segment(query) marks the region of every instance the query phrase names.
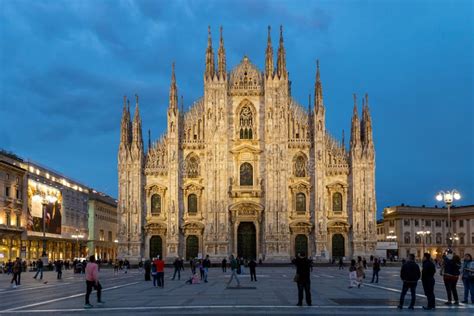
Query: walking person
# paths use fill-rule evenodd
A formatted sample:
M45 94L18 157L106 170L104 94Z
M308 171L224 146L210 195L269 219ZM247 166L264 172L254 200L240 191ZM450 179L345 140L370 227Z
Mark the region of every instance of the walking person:
M222 263L222 270L225 274L226 271L227 265L227 259L225 258L223 258Z
M304 252L301 252L295 260L296 270L295 282L296 281L298 289L298 301L297 306L302 306L303 296L303 291L305 292L305 296L307 305L310 306L312 305L310 283L310 274L311 264Z
M339 270L343 270L344 269L344 265L343 258L341 257L339 257L339 264L338 266Z
M62 262L59 260L58 259L55 263L55 267L57 274L57 278L58 280L62 279Z
M461 303L467 304L469 299L469 292L471 299L471 303L474 304L474 261L472 260L472 256L468 253L467 252L464 256L464 260L462 268L462 279L464 287L464 299Z
M240 273L241 275L245 274L245 262L243 257L240 257L239 263L240 267Z
M153 280L153 286L156 287L157 287L158 283L158 279L157 268L155 264L155 258L151 259L153 260L151 266L151 273Z
M190 261L190 265L191 271L193 275L196 274L196 268L194 258L191 258Z
M206 257L203 262L204 278L204 282L207 283L208 281L208 275L209 269L211 266L211 262L209 258L209 255L206 255Z
M164 288L164 261L162 260L160 255L159 254L156 260L155 258L154 264L156 265L157 277L158 287Z
M409 254L408 259L405 264L402 265L400 276L403 282L402 292L401 292L399 304L397 309L402 309L404 304L404 298L409 288L411 292L411 301L408 309L414 309L414 306L416 298L416 289L417 283L420 278L421 272L420 274L420 269L418 265L415 261L415 254Z
M234 277L237 283L237 287L240 287L240 283L239 279L237 275L237 270L239 266L239 264L232 254L229 259L230 262L231 274L230 278L227 284L227 288L231 283Z
M178 257L176 257L173 263L174 268L174 272L173 276L171 280L175 280L176 274L178 274L178 280L180 280L180 269L181 271L180 258Z
M444 304L449 306L453 305L453 299L454 301L454 305L459 305L458 295L456 285L457 287L457 282L459 278L461 265L460 258L458 255L454 255L452 250L449 249L443 261L443 280L445 285L448 301Z
M430 310L435 309L435 298L434 291L435 281L434 276L436 272L436 267L431 259L431 255L429 253L425 253L423 257L422 269L421 278L424 291L427 298L427 306L423 306L423 310Z
M90 295L93 288L97 291L97 304L101 305L105 303L105 302L101 300L101 293L102 287L99 281L99 272L98 265L96 264L95 255L90 255L89 262L85 269L86 288L85 303L84 308L91 308L94 306L90 304Z
M36 279L38 275L39 274L40 274L40 278L42 281L43 277L43 261L40 259L38 259L36 264L37 270L35 276L32 278Z
M355 286L359 286L360 283L358 282L357 273L356 261L353 259L352 258L351 263L349 269L349 288L353 288Z
M362 285L364 277L365 279L365 274L364 265L361 257L359 255L358 260L358 261L356 265L356 270L358 286L360 288Z
M252 258L248 264L249 270L250 271L251 281L257 281L256 274L256 268L257 264L255 260L255 259Z
M11 281L10 285L11 283L12 288L16 288L18 285L18 276L21 270L21 262L19 258L15 258L17 259L12 263L12 267L11 270L13 275ZM13 283L14 281L14 285Z
M373 267L373 272L372 279L370 283L374 283L374 279L375 279L375 283L378 283L379 278L380 264L379 260L376 258L373 259L373 264L372 269Z
M146 259L148 260L145 260L144 265L145 277L145 281L150 281L151 279L150 275L151 273L151 264L150 260Z

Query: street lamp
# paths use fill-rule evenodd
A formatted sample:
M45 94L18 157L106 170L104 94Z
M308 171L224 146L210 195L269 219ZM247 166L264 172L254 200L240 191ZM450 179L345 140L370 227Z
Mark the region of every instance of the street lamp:
M421 236L422 240L422 256L424 255L425 251L425 244L426 236L431 234L431 231L427 231L421 230L423 231L417 231L416 234L420 236Z
M56 202L57 201L57 197L52 195L46 194L42 192L38 192L32 197L34 201L39 201L42 205L42 219L43 223L42 227L43 231L43 248L42 257L44 257L47 255L46 250L46 234L45 236L46 230L46 206L51 203L51 204Z
M441 202L442 200L446 204L448 212L448 236L447 240L448 248L449 250L452 246L451 225L450 212L450 208L454 200L458 200L462 199L460 194L457 190L453 189L454 190L443 192L445 191L440 191L436 196L436 200Z
M80 234L78 229L76 229L76 234L71 235L72 238L76 238L76 249L78 250L76 250L78 254L77 258L81 257L80 256L80 251L78 245L78 240L84 238L84 235Z

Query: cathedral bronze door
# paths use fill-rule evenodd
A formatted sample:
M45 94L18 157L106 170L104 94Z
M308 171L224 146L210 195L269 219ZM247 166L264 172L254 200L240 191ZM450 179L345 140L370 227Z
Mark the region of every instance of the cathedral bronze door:
M159 236L152 236L149 243L150 245L150 252L149 254L150 258L153 258L158 256L163 257L162 254L163 247L162 242L162 238Z
M340 234L334 234L332 237L332 257L335 258L344 257L345 255L345 245L344 237Z
M308 254L308 239L306 235L305 235L300 234L295 237L295 255L296 255L303 252L306 254Z
M256 259L256 230L255 225L251 222L243 222L239 224L237 235L237 255L241 257L248 258L248 259L252 258Z
M198 257L199 249L199 242L198 237L194 235L191 235L187 237L186 242L186 259L188 260L193 259Z

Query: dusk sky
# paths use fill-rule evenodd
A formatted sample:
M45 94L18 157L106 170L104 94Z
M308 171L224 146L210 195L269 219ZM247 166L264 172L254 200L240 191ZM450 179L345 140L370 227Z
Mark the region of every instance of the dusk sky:
M474 204L474 121L473 48L474 30L473 1L249 1L66 1L0 0L0 147L58 171L98 190L117 197L117 154L123 95L139 95L145 136L149 128L154 140L165 131L171 64L175 60L179 95L183 94L186 107L203 95L203 77L208 24L212 29L214 49L218 47L218 27L223 25L228 71L238 64L244 55L263 70L267 28L270 24L275 53L278 40L278 28L282 23L293 97L306 107L309 93L314 93L315 59L320 59L327 127L331 134L340 139L343 128L349 136L354 93L358 94L359 102L365 92L369 92L376 152L376 191L379 214L386 206L402 204L434 206L437 191L455 188L463 194L462 205Z

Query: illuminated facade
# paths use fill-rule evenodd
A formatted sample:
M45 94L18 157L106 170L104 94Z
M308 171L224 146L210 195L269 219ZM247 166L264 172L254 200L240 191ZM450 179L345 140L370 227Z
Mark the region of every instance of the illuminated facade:
M326 132L322 82L318 63L314 91L314 105L305 110L291 95L289 75L287 71L282 30L275 65L269 28L264 71L259 70L246 55L238 66L227 72L223 37L221 33L216 66L210 31L206 50L203 97L196 101L186 112L178 107L178 89L173 65L167 116L167 133L144 149L138 98L133 119L125 99L124 103L118 157L119 198L119 256L134 261L159 254L170 260L176 256L191 257L208 255L212 258L221 258L233 253L239 256L261 258L267 261L287 261L298 252L303 251L317 259L326 260L332 257L368 256L375 251L376 239L375 155L368 95L363 99L361 119L358 112L355 95L349 147Z

